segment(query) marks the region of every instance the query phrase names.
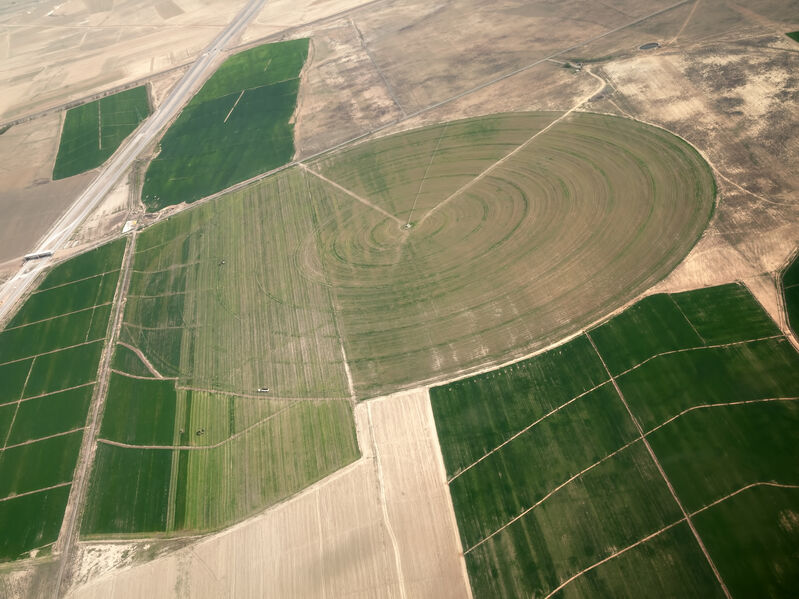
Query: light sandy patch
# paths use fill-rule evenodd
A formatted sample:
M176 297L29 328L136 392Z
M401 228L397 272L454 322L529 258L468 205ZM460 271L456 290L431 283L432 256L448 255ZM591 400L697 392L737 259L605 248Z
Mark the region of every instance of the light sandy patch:
M82 224L76 232L73 238L74 245L89 243L120 232L128 215L128 209L131 204L131 192L129 177L123 177L101 202L98 206Z
M358 405L355 409L357 434L362 451L362 458L285 502L231 528L144 564L131 566L122 549L99 543L83 543L82 562L76 566L78 586L68 595L75 598L192 597L364 597L469 597L465 571L427 391L420 390Z
M192 61L230 21L244 3L219 0L179 0L181 12L165 10L164 0L124 1L116 2L45 2L35 6L23 5L4 14L3 26L8 31L7 54L0 77L3 93L0 99L0 118L7 120L77 99L169 69Z

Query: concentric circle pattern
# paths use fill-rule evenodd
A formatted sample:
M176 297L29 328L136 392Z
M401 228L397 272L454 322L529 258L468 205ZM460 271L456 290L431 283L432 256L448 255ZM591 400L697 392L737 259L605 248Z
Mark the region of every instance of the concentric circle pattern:
M315 243L301 246L315 249L333 293L359 395L364 396L443 377L496 361L503 361L558 340L586 326L642 292L673 269L696 242L712 213L715 187L708 165L690 146L668 132L630 120L587 113L574 114L537 135L558 113L502 115L445 124L370 142L310 165L321 177L308 176L319 217Z

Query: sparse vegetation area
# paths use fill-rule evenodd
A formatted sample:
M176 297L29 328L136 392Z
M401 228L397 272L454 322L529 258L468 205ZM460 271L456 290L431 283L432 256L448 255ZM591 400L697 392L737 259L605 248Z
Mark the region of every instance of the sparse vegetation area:
M0 335L0 436L3 444L0 453L0 529L3 533L0 543L0 560L14 560L33 550L45 548L53 543L60 528L80 447L110 312L110 303L116 287L125 240L119 240L59 265L52 270Z
M618 316L561 347L524 362L431 390L431 398L474 596L636 597L668 589L675 596L722 596L722 589L680 509L682 504L733 596L745 596L756 588L769 589L769 596L788 596L799 572L787 557L798 540L795 527L781 524L785 514L796 512L799 495L795 430L799 420L799 355L743 286L729 285L691 292L648 297ZM673 496L657 468L661 466L680 503ZM576 381L566 398L562 380ZM641 566L633 578L625 574L634 565Z
M143 200L149 210L157 210L169 205L194 201L290 161L294 152L292 115L294 111L299 87L299 76L308 53L309 39L299 39L260 46L231 57L220 67L185 108L161 141L160 151L147 170L142 193Z
M65 119L58 153L53 172L53 179L61 179L87 171L100 165L113 154L123 141L150 113L149 100L146 86L140 86L135 88L117 93L68 110Z

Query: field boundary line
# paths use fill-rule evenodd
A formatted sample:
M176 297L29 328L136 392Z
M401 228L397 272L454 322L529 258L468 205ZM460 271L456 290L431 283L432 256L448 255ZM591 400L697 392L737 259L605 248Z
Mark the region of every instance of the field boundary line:
M644 436L648 436L663 427L669 424L675 420L690 412L701 409L721 407L739 406L760 403L781 402L798 401L799 397L779 397L775 398L770 398L743 400L738 401L709 404L705 404L693 406L684 410L648 431Z
M544 599L549 599L555 595L565 587L578 578L599 566L650 540L655 537L681 523L686 521L685 517L680 519L630 545L595 563L572 576L546 595ZM692 517L725 501L740 493L752 488L762 486L766 486L780 488L799 489L799 485L787 484L770 481L752 483L734 491L695 511L689 515Z
M110 305L112 302L105 302L101 304L97 304L84 308L61 314L60 314L43 319L3 329L3 332L22 328L39 324L60 318L69 316L90 310L94 310L95 308Z
M352 399L348 397L316 398L272 396L269 394L249 394L223 390L210 389L183 385L175 385L176 390L187 391L201 392L220 395L230 396L248 399L254 399L278 401L297 402L297 403L306 402L345 401L349 401Z
M406 599L406 592L399 545L391 523L386 500L385 484L378 446L375 436L371 407L371 403L367 403L366 407L369 427L370 436L374 457L375 467L378 481L380 501L384 522L392 545L399 586L401 599Z
M134 259L137 234L135 229L127 240L122 259L111 311L109 315L97 370L96 384L88 412L85 429L74 471L72 484L59 533L52 552L61 554L53 588L55 597L61 596L66 572L71 566L71 559L74 548L80 535L80 528L84 511L92 467L96 453L96 442L108 393L112 355L123 323L125 299L131 280L131 267Z
M75 386L44 393L35 396L23 397L18 400L7 402L0 405L0 407L6 406L15 403L19 402L23 402L34 399L37 399L73 390L92 385L96 384L96 381L92 381L80 384Z
M602 90L606 86L606 82L586 68L585 71L600 82L600 86L588 95L581 99L569 109L556 118L543 128L538 131L520 145L498 160L490 165L476 176L428 211L419 221L419 225L425 222L432 214L455 198L459 196L462 192L471 187L525 148L541 135L545 133L568 116Z
M556 594L566 586L578 578L599 566L646 542L681 523L686 521L685 517L680 519L658 530L628 546L610 555L575 574L546 595L543 599L549 599Z
M7 501L31 495L62 487L67 486L72 484L72 480L47 487L21 493L1 498L0 497L0 502ZM49 546L54 543L48 543Z
M724 593L727 599L732 599L730 592L692 521L658 459L645 435L641 426L628 404L623 393L608 367L590 335L587 331L585 335L602 363L616 390L618 395L640 436L640 439L643 443L684 517Z
M2 449L0 449L0 455L1 457L5 450L18 414L19 406L25 393L35 361L35 356L31 361L28 371L19 396L16 402L10 402L4 405L10 405L10 403L15 403L15 409L8 429L3 441Z
M673 304L678 310L695 333L705 346L707 346L707 340L701 335L692 322L685 313L681 307L673 297L672 293L667 293L667 295Z
M757 482L748 484L726 495L691 513L691 516L701 513L739 494L752 488L763 486L778 488L796 489L799 490L799 484L780 483L775 481L759 481Z
M384 216L392 220L401 225L403 224L401 220L383 209L335 182L304 164L300 163L300 168L324 181L365 205L375 210Z
M619 373L614 377L620 377L639 368L649 362L658 358L669 355L697 351L730 347L774 339L784 339L785 335L779 334L764 337L712 345L707 345L667 351L658 353ZM583 333L588 337L588 330Z
M247 90L246 89L242 89L239 95L223 121L223 124L225 124L239 102L241 98Z
M137 356L144 364L151 373L158 379L163 379L165 378L154 366L140 349L123 341L119 340L117 344L128 349L129 350L134 352Z
M585 468L554 488L528 508L523 511L503 525L464 551L464 556L525 516L552 496L568 485L588 472L641 440L640 437L632 440Z
M111 367L110 372L129 378L141 380L156 381L177 381L179 377L158 377L152 376L136 375L123 371Z
M361 46L375 70L379 76L383 83L389 96L400 111L403 118L407 118L408 116L405 110L396 97L394 92L388 81L381 70L377 65L372 54L368 48L362 33L351 16L349 20L352 27L355 31Z
M683 32L692 18L698 6L701 2L701 0L695 0L694 4L682 25L681 26L672 39L667 42L663 45L670 45L674 44L679 37Z
M29 440L11 445L4 445L3 450L11 449L28 445L58 437L70 435L77 432L82 431L86 428L84 427L81 427L57 433L56 433L39 438ZM9 431L10 434L10 428Z
M102 338L87 341L72 345L59 348L20 358L1 363L0 366L4 366L10 364L47 355L83 346L101 342Z
M215 449L231 442L239 437L247 434L257 427L259 427L270 420L278 416L284 412L299 405L299 402L294 402L289 405L284 407L279 410L239 431L219 442L211 445L198 446L184 445L144 445L124 443L102 438L97 438L97 443L101 443L118 447L132 449L159 450L208 450Z
M102 125L101 104L100 99L97 100L98 122L98 149L102 151Z
M95 278L105 276L103 275L111 274L119 272L120 269L116 269L107 271L85 277L78 279L55 285L45 288L38 288L30 293L32 295L40 294L51 290L56 289ZM89 249L86 253L93 250Z
M448 485L450 483L494 453L500 450L506 445L525 433L541 422L562 409L581 398L590 393L609 383L609 378L601 383L587 390L568 400L556 408L543 415L519 431L485 454L477 460L461 470L447 480Z
M430 159L425 169L422 179L421 179L407 220L406 227L411 224L411 220L413 212L418 201L418 199L429 171L440 147L441 142L450 122L448 120L444 125L438 139L435 147L430 157Z

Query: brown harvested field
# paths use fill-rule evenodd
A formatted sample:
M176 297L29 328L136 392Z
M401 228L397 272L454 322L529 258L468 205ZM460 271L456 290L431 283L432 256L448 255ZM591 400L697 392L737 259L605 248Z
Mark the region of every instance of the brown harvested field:
M363 458L280 505L227 530L141 565L110 571L93 579L85 573L68 597L84 599L182 596L195 598L228 596L325 597L468 597L466 575L427 392L423 390L359 404L355 412ZM84 544L84 554L96 566L105 547L100 544ZM112 544L105 548L107 559L124 561Z
M0 263L20 256L32 250L36 243L88 183L93 174L85 174L55 182L51 181L52 169L59 141L62 113L44 116L12 127L0 136L0 239Z

